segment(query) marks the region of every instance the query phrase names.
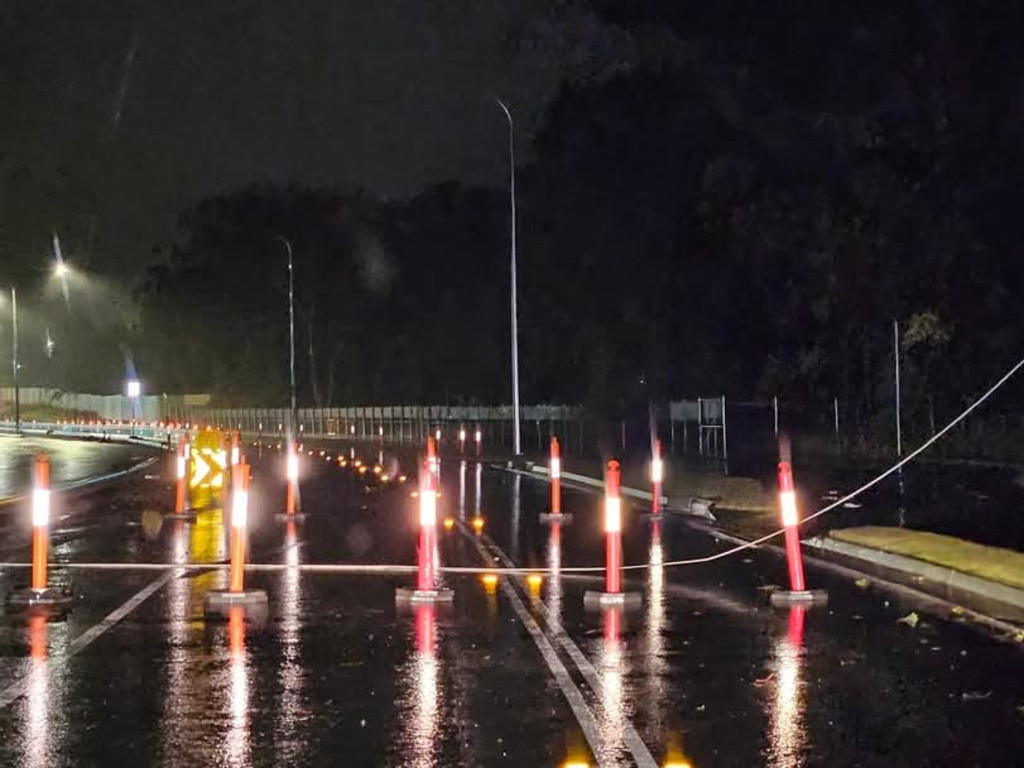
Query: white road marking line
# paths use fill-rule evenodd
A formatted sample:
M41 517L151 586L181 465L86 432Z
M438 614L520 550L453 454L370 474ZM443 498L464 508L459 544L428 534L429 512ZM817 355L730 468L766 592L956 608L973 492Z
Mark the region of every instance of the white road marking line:
M571 659L590 687L603 701L603 685L596 671L578 647L565 632L556 615L545 606L544 611L549 630ZM658 764L628 717L621 717L624 724L624 740L626 747L640 768L658 768ZM508 563L514 562L486 534L484 537L492 548ZM609 717L613 717L615 713L608 713Z
M526 628L545 661L556 682L566 699L593 753L601 766L615 766L599 757L609 752L600 735L597 720L584 698L582 693L573 681L549 640L526 609L518 595L507 579L502 581L502 589L520 620ZM486 563L489 555L476 538L468 535L464 529L463 533L474 545Z
M53 661L69 659L85 648L117 624L172 579L184 573L183 569L176 572L167 573L142 589L131 598L109 614L100 622L79 636L67 646L66 651L61 655L47 658L45 663L49 664ZM27 676L0 691L0 710L4 709L25 693L30 682Z

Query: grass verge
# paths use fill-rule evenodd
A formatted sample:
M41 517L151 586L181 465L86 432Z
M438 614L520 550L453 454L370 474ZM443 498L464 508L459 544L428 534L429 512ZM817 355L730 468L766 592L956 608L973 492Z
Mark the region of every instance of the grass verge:
M937 565L947 567L974 576L1024 590L1024 553L1001 548L982 545L949 536L908 529L876 526L832 530L829 535L836 540L913 558Z

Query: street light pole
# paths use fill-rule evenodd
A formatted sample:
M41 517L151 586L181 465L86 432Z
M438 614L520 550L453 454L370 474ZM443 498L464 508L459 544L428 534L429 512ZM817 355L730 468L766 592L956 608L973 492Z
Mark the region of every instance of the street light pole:
M12 368L14 395L15 421L15 434L21 435L20 407L19 373L18 354L18 318L17 307L16 288L12 285L11 290L12 322Z
M511 347L512 369L513 425L513 447L515 456L521 455L521 437L520 416L517 311L517 278L516 229L514 134L513 120L510 110L502 100L495 99L507 118L509 131L508 135L510 178L511 251L510 255L511 269Z
M289 285L288 289L289 307L290 372L290 410L289 441L294 438L296 431L297 413L296 390L295 355L294 295L293 251L290 241L281 235L277 238L285 245L288 256L288 271Z

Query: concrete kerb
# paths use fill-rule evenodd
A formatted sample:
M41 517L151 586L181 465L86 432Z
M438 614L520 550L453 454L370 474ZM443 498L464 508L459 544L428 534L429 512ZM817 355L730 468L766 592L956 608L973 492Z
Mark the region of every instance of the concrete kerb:
M843 559L873 566L881 575L898 580L909 580L912 587L926 593L957 602L970 602L972 596L976 596L986 602L985 611L998 611L1003 617L1016 621L1024 621L1024 590L984 579L944 566L937 565L913 558L836 540L826 536L816 536L803 542L805 548L821 557L837 556Z

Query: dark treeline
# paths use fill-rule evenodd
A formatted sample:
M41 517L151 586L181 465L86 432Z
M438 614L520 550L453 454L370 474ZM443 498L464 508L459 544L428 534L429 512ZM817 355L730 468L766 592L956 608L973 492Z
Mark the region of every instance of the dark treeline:
M529 162L518 168L521 379L523 402L583 402L608 412L667 397L711 393L826 403L838 396L845 413L860 421L886 417L892 394L892 321L901 321L907 407L947 416L1018 358L1023 347L1019 305L1024 276L1016 226L1024 166L1024 71L1013 24L1000 28L974 4L969 14L943 2L909 3L902 11L838 10L833 4L809 5L799 18L779 19L772 11L729 13L730 3L698 17L658 9L689 4L598 3L607 21L629 34L636 56L617 67L565 84L532 142ZM508 190L448 183L396 204L336 189L251 188L204 200L183 214L180 238L151 270L139 293L141 312L132 348L156 391L210 391L226 403L283 403L288 395L286 236L294 247L298 376L302 403L509 402Z

